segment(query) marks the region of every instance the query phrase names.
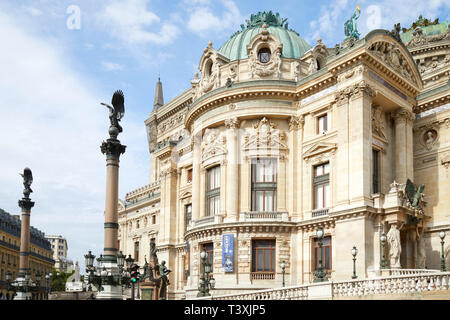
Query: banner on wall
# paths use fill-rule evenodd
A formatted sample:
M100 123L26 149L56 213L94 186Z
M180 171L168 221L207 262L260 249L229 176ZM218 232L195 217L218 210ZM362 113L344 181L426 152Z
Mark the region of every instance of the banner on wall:
M223 245L222 243L223 249L222 265L224 273L225 272L231 272L233 271L234 259L234 235L230 234L232 235L223 235Z

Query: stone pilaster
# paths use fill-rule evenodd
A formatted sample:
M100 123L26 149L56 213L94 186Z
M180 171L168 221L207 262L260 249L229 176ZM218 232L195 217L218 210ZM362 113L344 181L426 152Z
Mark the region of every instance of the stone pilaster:
M239 207L239 186L238 163L239 150L238 147L238 135L239 121L237 118L225 119L225 125L227 129L227 147L228 151L226 183L226 203L227 221L236 221L237 219ZM226 177L222 176L221 180Z
M288 173L289 171L287 188L288 192L287 197L289 202L288 205L288 209L291 214L292 218L297 219L298 215L301 210L299 204L301 201L298 191L301 187L300 186L302 166L298 164L298 160L302 157L297 157L294 151L299 149L298 145L302 146L302 142L301 140L304 122L304 117L292 116L289 120L289 134L288 138L289 152L289 156Z
M192 222L200 218L200 173L201 151L201 140L200 135L196 135L193 139L193 156L192 191Z

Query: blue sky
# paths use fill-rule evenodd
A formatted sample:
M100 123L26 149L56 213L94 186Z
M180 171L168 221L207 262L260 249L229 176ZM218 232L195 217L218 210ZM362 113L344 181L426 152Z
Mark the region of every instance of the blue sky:
M357 1L350 0L322 1L283 1L181 0L173 1L151 0L92 1L84 0L34 0L24 1L2 0L0 4L0 36L2 40L0 84L0 108L4 138L0 140L0 207L13 214L21 213L16 201L22 196L22 182L19 173L27 166L32 169L34 177L32 198L36 203L31 216L31 224L47 234L63 235L68 240L70 260L79 261L84 273L84 255L89 249L99 256L103 247L103 234L105 187L105 157L100 152L100 143L106 138L109 124L107 109L99 102L109 102L114 91L121 88L124 92L126 113L122 121L124 131L118 138L128 147L120 162L119 196L123 199L126 193L148 183L149 170L149 156L144 122L152 110L156 80L161 77L166 102L190 87L189 81L197 70L201 55L210 39L217 50L254 12L271 10L288 19L289 25L313 46L319 36L329 48L344 39L344 23L354 12ZM450 2L443 0L420 1L416 0L360 0L361 16L358 21L358 28L362 36L376 27L391 30L397 21L407 28L421 14L430 19L450 20Z

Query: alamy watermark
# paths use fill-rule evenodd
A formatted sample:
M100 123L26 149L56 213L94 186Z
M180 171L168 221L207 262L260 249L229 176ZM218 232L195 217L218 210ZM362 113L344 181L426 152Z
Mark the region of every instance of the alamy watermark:
M81 10L79 6L75 5L71 5L67 7L66 13L70 15L67 19L66 21L66 25L69 30L80 30L81 28Z

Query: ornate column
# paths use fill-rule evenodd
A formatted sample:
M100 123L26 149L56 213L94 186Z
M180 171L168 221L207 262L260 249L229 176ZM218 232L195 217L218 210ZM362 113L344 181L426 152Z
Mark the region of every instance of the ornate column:
M237 118L225 119L225 125L227 129L227 141L228 157L227 161L226 194L226 213L227 211L226 220L229 221L236 221L237 219L239 207L239 186L238 163L238 155L239 151L238 146L238 135L239 121Z
M16 284L18 287L14 300L30 300L32 296L31 292L26 292L23 285L27 285L28 283L26 276L30 276L29 259L30 252L29 248L30 242L30 217L31 209L34 205L29 196L32 191L30 187L32 180L32 174L30 168L25 168L23 176L25 188L23 192L24 196L18 203L19 207L22 209L21 222L20 252L19 265L19 272L16 280Z
M227 159L222 159L220 163L220 215L225 218L227 211L227 193L228 195L227 188L227 170L228 172L227 165Z
M106 154L106 188L104 232L104 250L102 262L107 271L111 275L110 280L114 277L119 277L119 270L117 266L118 240L118 189L119 169L120 155L125 152L126 146L122 145L117 138L122 129L118 123L124 114L124 97L122 91L116 91L113 96L112 100L113 108L109 105L110 112L109 116L111 123L109 130L110 137L107 141L103 141L100 147L102 154ZM97 296L97 299L122 299L122 290L121 286L115 283L109 281L102 285L103 289Z
M206 213L206 170L205 168L201 166L200 169L200 173L199 198L199 208L200 218L205 217Z
M287 212L286 201L286 157L284 154L280 154L278 164L277 197L277 211L280 212Z
M412 122L413 116L411 112L404 108L400 108L395 111L391 113L391 117L394 119L395 123L395 180L399 183L405 183L408 177L408 173L412 175L412 144L409 149L408 147L408 140L412 139L412 124L410 132L407 130L408 122ZM407 150L410 149L410 154L408 157ZM409 143L413 144L412 141L409 141ZM410 161L407 159L411 157ZM410 136L411 134L411 138L407 138Z
M193 148L193 156L192 191L192 222L200 218L200 173L201 151L201 134L197 134L192 138Z
M301 202L298 192L301 184L299 183L301 180L302 165L298 165L298 159L302 159L297 157L296 156L299 148L298 145L302 146L301 138L304 121L303 117L293 116L289 119L289 134L288 141L289 153L288 182L287 191L288 189L287 197L289 202L288 207L290 214L296 221L299 215L299 202Z

